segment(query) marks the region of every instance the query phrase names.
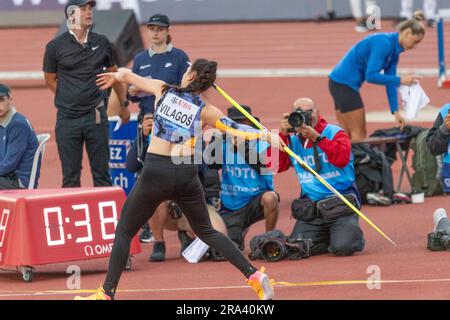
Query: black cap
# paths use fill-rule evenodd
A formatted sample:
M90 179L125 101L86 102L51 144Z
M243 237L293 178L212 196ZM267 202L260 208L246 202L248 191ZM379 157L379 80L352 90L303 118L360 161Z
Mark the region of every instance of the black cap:
M73 6L77 6L81 7L86 5L90 3L93 6L91 7L95 7L96 5L96 1L94 0L69 0L65 7L64 11L67 18L67 11L69 7Z
M163 27L169 27L170 25L169 17L163 14L156 14L152 16L148 19L147 26L150 25L157 25Z
M7 97L11 96L11 92L10 88L6 85L4 84L0 84L0 96L9 96Z
M238 121L243 120L248 118L236 108L235 107L231 107L227 109L227 117L235 121ZM241 105L243 109L247 111L250 114L252 114L251 109L249 106L245 105Z

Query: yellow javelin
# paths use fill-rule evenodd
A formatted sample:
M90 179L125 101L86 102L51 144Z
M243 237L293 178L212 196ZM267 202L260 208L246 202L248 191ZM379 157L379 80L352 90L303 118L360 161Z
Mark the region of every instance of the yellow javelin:
M283 148L285 152L296 160L302 167L304 169L312 174L324 185L333 193L338 197L349 207L363 219L379 233L390 242L397 247L397 244L392 240L384 233L370 220L361 212L354 206L343 196L333 187L326 181L306 163L287 146ZM250 114L243 108L232 98L218 86L213 83L213 87L228 101L261 130L266 131L268 130L261 124Z

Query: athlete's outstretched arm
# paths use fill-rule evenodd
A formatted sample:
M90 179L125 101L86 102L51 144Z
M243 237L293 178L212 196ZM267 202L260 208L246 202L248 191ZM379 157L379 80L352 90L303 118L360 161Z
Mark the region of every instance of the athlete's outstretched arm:
M97 79L96 83L100 88L100 89L104 90L112 86L116 82L123 82L136 87L140 90L149 93L158 97L161 95L162 89L165 84L166 83L160 80L150 79L144 78L134 73L130 70L126 68L119 68L118 72L114 72L104 73L97 75Z
M247 125L239 124L227 117L216 107L212 105L207 104L203 109L201 114L202 122L229 134L249 140L258 139L264 139L268 141L276 147L281 148L285 146L285 144L281 139L278 134L274 134L268 131L263 131L259 130Z

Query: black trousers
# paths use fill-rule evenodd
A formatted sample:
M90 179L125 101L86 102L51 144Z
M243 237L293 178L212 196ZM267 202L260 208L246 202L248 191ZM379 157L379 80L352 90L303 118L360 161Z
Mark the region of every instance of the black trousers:
M362 230L361 229L358 222L358 216L356 214L339 217L336 221L330 222L325 222L321 219L317 218L309 222L298 220L297 221L289 238L298 238L296 237L308 238L312 240L311 255L317 255L327 253L331 253L338 256L349 256L364 249L365 243Z
M15 174L4 177L0 177L0 190L16 189L20 189L22 187L20 187L18 178Z
M236 247L230 239L212 227L204 197L203 189L198 176L197 165L189 164L174 164L170 156L164 156L148 153L145 160L143 171L135 184L124 205L116 230L115 239L108 267L108 272L103 287L108 294L113 296L117 287L120 277L126 265L130 250L131 240L139 230L152 216L160 203L167 200L173 200L179 205L196 235L204 242L223 256L242 272L247 278L257 270Z
M82 167L83 146L86 144L86 148L89 159L94 186L112 186L109 170L109 149L108 122L105 107L97 108L99 114L94 110L90 113L84 115L77 118L71 118L64 115L58 111L57 120L55 130L58 151L62 166L63 180L62 187L81 187L80 179Z

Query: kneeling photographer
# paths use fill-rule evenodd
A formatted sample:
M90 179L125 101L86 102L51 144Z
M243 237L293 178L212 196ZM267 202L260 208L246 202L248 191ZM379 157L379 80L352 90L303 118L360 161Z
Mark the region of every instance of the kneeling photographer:
M310 173L303 169L296 160L281 152L279 153L280 161L278 172L287 171L291 165L295 168L301 188L300 198L294 200L291 207L293 216L297 221L289 238L294 239L312 239L311 254L316 255L326 253L331 253L338 256L349 256L364 249L365 243L358 216L341 200ZM329 124L321 117L318 109L312 100L308 98L301 98L294 102L292 114L283 114L280 132L281 137L289 147L332 186L356 207L360 209L360 197L355 181L353 162L350 139L343 129L335 125Z

